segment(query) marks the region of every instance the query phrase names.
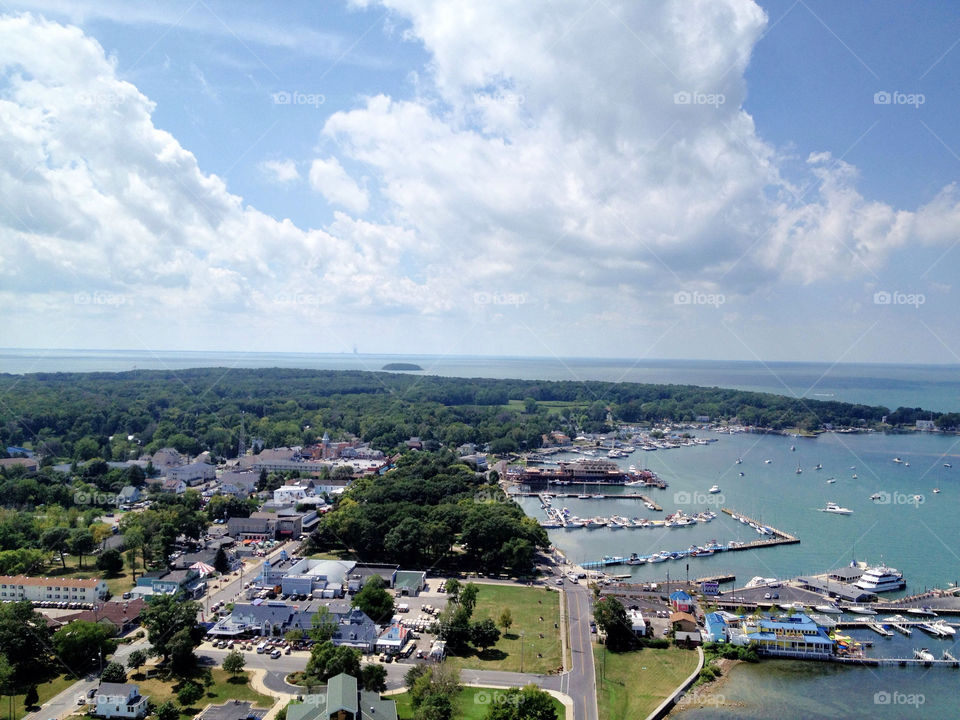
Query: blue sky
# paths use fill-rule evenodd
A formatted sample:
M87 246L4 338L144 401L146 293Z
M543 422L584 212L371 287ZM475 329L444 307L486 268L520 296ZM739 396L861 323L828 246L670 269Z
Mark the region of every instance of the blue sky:
M262 350L480 354L960 363L953 288L960 257L960 130L956 124L960 59L960 14L950 4L927 2L595 2L439 4L422 0L265 4L199 1L161 3L7 1L0 20L0 210L0 298L6 347Z

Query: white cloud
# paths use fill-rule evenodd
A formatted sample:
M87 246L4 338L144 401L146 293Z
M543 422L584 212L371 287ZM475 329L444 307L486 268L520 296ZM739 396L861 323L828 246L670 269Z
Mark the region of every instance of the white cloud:
M329 202L343 207L355 213L362 213L368 208L369 200L367 193L346 172L335 156L325 159L316 158L312 163L309 174L310 183L312 188L323 195Z
M284 160L268 160L261 162L259 166L262 172L269 177L272 182L279 183L289 183L300 179L300 175L295 162L289 159Z

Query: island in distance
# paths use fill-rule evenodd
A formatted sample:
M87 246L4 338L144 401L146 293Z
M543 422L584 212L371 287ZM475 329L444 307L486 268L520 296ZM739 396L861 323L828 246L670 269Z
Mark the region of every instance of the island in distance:
M391 363L385 364L381 369L385 371L423 371L422 367L413 363L395 362L397 363Z

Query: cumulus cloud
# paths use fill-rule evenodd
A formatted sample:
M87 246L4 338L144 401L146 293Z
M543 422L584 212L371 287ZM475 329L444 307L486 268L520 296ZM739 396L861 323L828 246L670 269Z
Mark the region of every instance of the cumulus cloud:
M268 160L261 162L259 166L262 172L275 183L288 183L301 179L295 161L288 159L286 160Z
M338 205L356 213L361 213L366 210L369 204L369 199L366 192L349 176L335 156L325 159L317 158L312 162L309 174L310 183L312 188L323 195L330 203Z

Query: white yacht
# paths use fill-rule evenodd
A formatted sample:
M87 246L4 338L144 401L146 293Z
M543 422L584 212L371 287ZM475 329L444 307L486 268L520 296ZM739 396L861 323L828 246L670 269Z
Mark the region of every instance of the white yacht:
M841 506L834 502L827 502L826 507L818 510L829 513L847 515L853 514L852 510Z
M833 605L828 605L824 604L814 606L815 610L822 613L833 614L842 614L843 611L837 607Z
M939 620L931 624L931 627L937 630L942 637L952 637L956 635L956 628L947 624L944 620Z
M907 586L902 574L896 569L882 565L867 569L854 585L858 588L870 592L878 593L902 590Z
M721 492L719 485L715 484L709 488L708 492L711 494L716 494Z

